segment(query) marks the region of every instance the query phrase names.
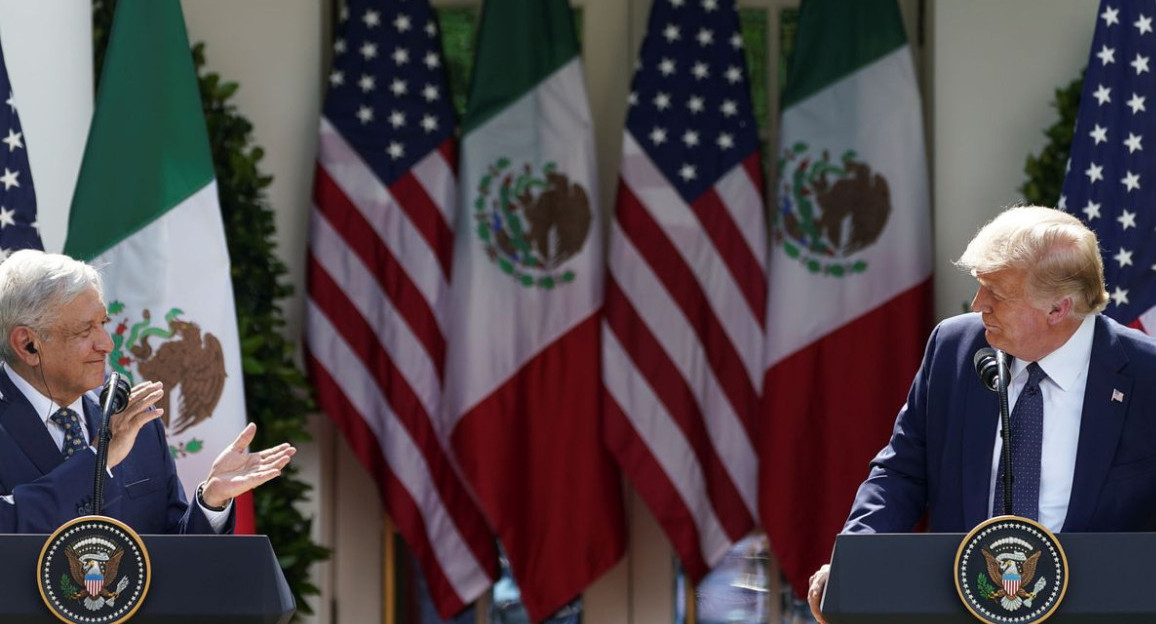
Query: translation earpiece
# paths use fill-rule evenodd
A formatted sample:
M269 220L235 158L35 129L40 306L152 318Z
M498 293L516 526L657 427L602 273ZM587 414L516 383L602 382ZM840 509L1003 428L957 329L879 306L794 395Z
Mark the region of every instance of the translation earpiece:
M25 349L28 353L32 354L36 354L37 350L32 342L28 342L25 346Z

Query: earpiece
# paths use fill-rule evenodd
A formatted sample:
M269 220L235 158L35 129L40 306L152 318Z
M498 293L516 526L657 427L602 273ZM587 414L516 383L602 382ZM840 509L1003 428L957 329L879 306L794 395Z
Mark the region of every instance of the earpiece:
M37 350L32 342L28 342L25 346L25 349L28 353L32 354L36 354Z

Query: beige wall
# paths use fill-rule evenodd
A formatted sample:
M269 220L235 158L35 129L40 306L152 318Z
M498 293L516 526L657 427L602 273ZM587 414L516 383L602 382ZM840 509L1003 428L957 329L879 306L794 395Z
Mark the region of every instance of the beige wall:
M951 266L974 232L1003 207L1022 199L1018 189L1025 177L1023 171L1026 155L1038 152L1045 142L1043 131L1058 119L1051 105L1054 89L1078 77L1087 59L1098 2L1091 0L940 0L930 3L931 64L934 87L929 109L934 111L933 134L936 310L939 318L956 314L974 293L974 280Z
M0 35L7 67L14 89L37 196L42 239L48 251L62 250L66 232L68 211L93 108L91 45L91 0L0 0Z

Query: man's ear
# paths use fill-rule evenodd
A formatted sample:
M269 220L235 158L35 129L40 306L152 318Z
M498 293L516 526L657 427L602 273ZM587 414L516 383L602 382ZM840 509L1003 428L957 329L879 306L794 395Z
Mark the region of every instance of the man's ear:
M1054 325L1068 318L1071 314L1073 307L1073 301L1071 296L1067 296L1053 302L1048 313L1047 318L1049 325Z
M28 326L18 326L11 331L8 340L9 346L18 360L28 366L38 366L40 363L40 357L37 336Z

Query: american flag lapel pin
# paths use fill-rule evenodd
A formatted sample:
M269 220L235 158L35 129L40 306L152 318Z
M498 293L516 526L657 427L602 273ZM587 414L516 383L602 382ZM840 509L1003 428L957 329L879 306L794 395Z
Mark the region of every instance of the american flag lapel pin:
M1122 392L1117 389L1113 389L1111 400L1113 402L1123 402L1124 396Z

